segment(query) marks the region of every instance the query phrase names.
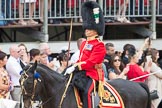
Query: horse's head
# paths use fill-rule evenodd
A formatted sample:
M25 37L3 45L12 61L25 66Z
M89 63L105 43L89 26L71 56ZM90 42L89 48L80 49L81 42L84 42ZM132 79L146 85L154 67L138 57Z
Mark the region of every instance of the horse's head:
M35 100L35 97L39 96L41 98L42 104L40 105L46 106L48 102L48 105L50 105L49 103L53 104L53 101L50 101L53 99L54 101L55 96L58 95L58 92L63 92L63 91L65 87L66 81L67 83L67 78L66 78L62 75L57 72L56 72L52 70L48 67L42 64L37 64L37 62L36 62L33 64L27 65L23 70L21 73L20 83L22 90L23 98L25 101L24 103L25 105L28 104L26 108L29 108L30 105L30 101L28 100Z
M40 84L39 84L41 81L39 73L36 72L37 64L37 62L36 62L33 64L27 65L23 70L21 73L20 84L22 91L23 98L24 102L26 108L30 108L29 107L31 103L30 100L34 101L35 97L37 97L40 89Z

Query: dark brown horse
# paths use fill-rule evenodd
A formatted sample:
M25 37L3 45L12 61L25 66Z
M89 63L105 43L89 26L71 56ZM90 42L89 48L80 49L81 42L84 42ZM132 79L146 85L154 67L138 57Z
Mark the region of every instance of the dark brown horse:
M66 85L68 81L68 78L54 71L53 71L46 66L41 64L34 63L33 65L29 65L25 67L20 80L21 86L23 90L23 95L25 100L33 100L38 95L41 99L43 108L77 108L77 106L72 85L69 86L66 93L65 97L61 104L61 99L63 94L65 90ZM110 84L118 91L122 98L125 106L125 108L151 108L150 105L150 97L147 86L144 84L135 83L127 80L117 79L116 80L112 80L108 82ZM26 101L25 101L24 105L28 108L30 107L30 104Z

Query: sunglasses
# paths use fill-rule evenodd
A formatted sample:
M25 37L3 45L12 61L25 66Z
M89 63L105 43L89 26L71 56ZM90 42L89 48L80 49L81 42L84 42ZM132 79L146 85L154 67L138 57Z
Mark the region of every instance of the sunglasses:
M115 59L114 62L120 61L119 62L122 60L118 59Z

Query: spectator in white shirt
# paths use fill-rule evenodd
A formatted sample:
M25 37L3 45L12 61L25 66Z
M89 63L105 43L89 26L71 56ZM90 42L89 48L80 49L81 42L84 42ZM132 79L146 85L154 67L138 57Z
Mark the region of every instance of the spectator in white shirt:
M8 72L11 77L11 79L13 83L14 88L12 92L11 90L11 93L12 99L19 102L20 100L21 89L20 86L19 81L20 77L20 73L22 70L22 68L20 64L20 58L19 60L20 54L19 55L20 50L19 47L17 45L13 45L9 48L10 54L10 56L7 62L6 67L7 72ZM19 107L18 103L17 106L14 108L19 108Z
M72 56L70 60L70 61L72 64L77 62L79 59L80 49L80 45L81 47L82 42L86 40L85 38L79 38L77 41L77 45L78 49Z

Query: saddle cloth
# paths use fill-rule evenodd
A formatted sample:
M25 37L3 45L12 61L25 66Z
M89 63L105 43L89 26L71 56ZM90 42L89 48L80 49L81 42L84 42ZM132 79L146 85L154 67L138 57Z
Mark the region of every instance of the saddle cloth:
M125 108L123 101L120 95L114 88L115 87L113 87L109 84L106 82L104 82L104 91L103 96L101 102L100 100L99 108ZM82 103L80 99L79 94L76 88L74 87L75 94L78 106L78 108L82 108Z
M119 93L116 91L114 87L112 87L109 83L105 82L104 83L104 91L102 101L102 103L100 103L100 108L125 108L123 101Z

